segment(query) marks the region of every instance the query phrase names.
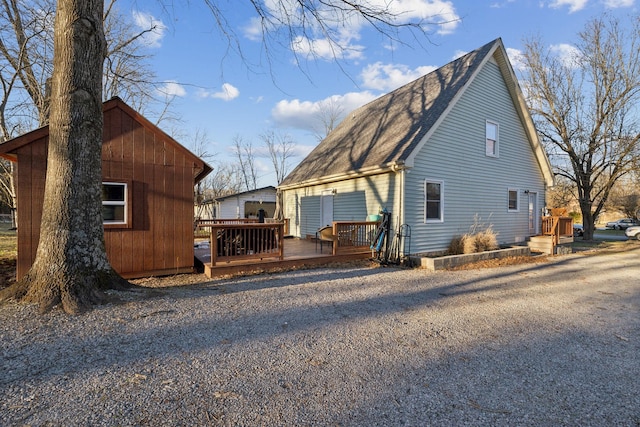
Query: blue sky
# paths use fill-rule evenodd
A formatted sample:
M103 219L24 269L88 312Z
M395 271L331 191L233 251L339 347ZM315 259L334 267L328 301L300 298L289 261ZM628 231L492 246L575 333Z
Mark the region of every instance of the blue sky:
M517 54L524 38L540 35L545 44L560 52L570 49L586 22L607 12L626 20L638 12L637 0L397 0L391 4L406 17L425 17L436 24L430 26L429 42L422 38L422 47L408 33L400 34L407 45L394 44L355 20L345 22L337 30L343 45L348 47L339 63L327 52L327 44L322 39L302 40L297 46L298 57L303 59L299 66L295 64L294 48L284 43L275 47L270 56L265 55L260 37L256 37L255 16L248 0L217 0L240 43L245 60L229 50L227 42L222 38L211 13L201 1L173 3L169 11L156 1L122 0L119 7L130 12L133 25L147 26L153 21L159 29L145 40L153 57L152 65L166 92L176 96L172 109L182 118L179 123L162 126L166 132L187 135L205 132L211 142L209 151L217 156L210 163L234 161L230 151L235 136L251 142L257 150L263 145L259 135L272 131L290 135L296 143L298 156L291 161L294 167L318 142L317 136L320 126L318 107L330 101L345 113L424 74L500 36L507 49L513 65L517 68ZM276 185L269 158L259 156L260 186ZM305 61L305 48L315 46L318 54L315 60ZM183 136L180 142L189 147L189 138ZM267 7L277 1L265 0ZM369 0L379 4L384 0Z

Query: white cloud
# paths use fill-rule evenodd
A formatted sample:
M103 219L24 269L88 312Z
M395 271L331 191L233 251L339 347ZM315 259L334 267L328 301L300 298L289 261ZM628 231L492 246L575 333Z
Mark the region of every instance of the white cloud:
M317 101L302 101L298 99L290 100L282 100L277 103L271 112L272 119L277 126L285 128L292 128L308 130L315 132L321 126L323 110L329 105L335 110L341 113L339 121L349 112L375 99L377 96L367 90L363 92L353 92L342 95L334 95L323 100Z
M523 54L521 50L512 48L506 48L507 54L509 59L514 70L518 70L522 71L526 69Z
M262 41L262 22L259 17L254 17L250 19L248 24L242 27L243 34L250 40L255 41Z
M566 67L573 68L577 66L582 54L580 52L576 47L568 44L558 44L556 45L551 45L549 49Z
M387 93L436 69L434 66L423 66L412 69L404 65L388 64L377 62L364 68L360 75L363 87L376 91L376 93L368 90L357 92L352 92L341 95L336 95L317 101L304 101L297 99L279 101L271 111L272 120L278 127L302 129L316 132L322 128L323 112L326 116L328 109L334 112L339 111L340 121L348 113L378 97L380 93Z
M469 51L460 50L456 50L454 53L454 54L451 59L452 61L457 59L469 53Z
M232 85L228 83L224 83L222 86L222 90L211 95L213 96L211 97L221 99L225 101L229 101L234 99L238 97L240 92L237 88Z
M150 47L160 47L164 35L167 28L161 20L156 19L153 15L138 11L133 11L132 14L135 25L142 31L148 31L143 34L142 39L144 43Z
M361 59L363 56L364 47L356 44L352 44L351 39L347 37L334 43L330 40L326 38L313 40L305 37L300 36L293 40L291 46L292 50L298 54L305 56L317 57L328 61L335 58L352 59Z
M364 68L360 75L364 87L385 92L389 92L438 68L434 66L423 66L412 69L404 65L390 64L383 64L379 61Z
M556 9L561 8L565 6L569 6L569 14L583 9L587 5L588 0L553 0L549 3L549 7Z
M516 1L514 0L507 0L503 2L496 1L498 2L491 3L490 8L501 8L506 7L509 3L513 3Z
M186 95L186 91L183 86L178 83L174 81L168 81L162 86L157 89L162 95L167 96L171 96L182 97Z
M221 90L217 92L213 92L202 89L198 89L197 96L201 98L210 98L221 99L225 101L230 101L238 97L240 93L239 89L238 89L229 83L223 83L221 89Z
M604 0L604 5L609 8L615 8L632 7L634 4L635 0Z
M252 40L262 40L262 25L282 25L286 24L292 28L306 28L305 34L294 38L291 43L291 49L299 55L307 55L329 60L336 58L349 59L363 59L364 46L358 44L363 28L371 28L361 14L348 8L325 7L319 6L317 16L322 23L322 29L316 23L303 19L299 11L299 0L265 0L265 11L270 21L251 20L243 29L245 36ZM385 0L369 0L366 4L373 9L384 11L389 14L383 19L388 19L395 25L419 22L427 32L435 29L438 34L451 34L460 23L460 17L456 12L453 2L448 0L396 0L392 2Z
M382 6L389 3L389 7L393 13L397 15L397 22L403 24L417 19L423 20L426 27L433 28L434 25L438 28L437 32L443 35L452 33L456 29L460 22L460 17L456 11L452 1L442 0L398 0L391 3L386 0L374 0L373 3Z

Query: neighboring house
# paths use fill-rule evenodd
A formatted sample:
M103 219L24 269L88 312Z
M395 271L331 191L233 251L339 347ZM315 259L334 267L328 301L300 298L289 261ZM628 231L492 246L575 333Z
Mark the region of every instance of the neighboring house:
M351 112L286 178L279 187L283 194L284 216L290 219L290 234L302 237L313 236L318 228L337 220L362 221L384 209L390 211L394 231L402 224L409 225L411 234L409 253L434 252L446 249L454 236L467 233L476 221L494 227L500 243L522 242L540 231L540 216L545 205L545 189L553 184L553 176L548 159L541 144L501 39L497 39L454 61Z
M199 219L235 219L258 218L258 213L260 209L264 209L266 218L273 218L276 206L276 188L271 186L261 188L240 193L219 197L215 199L204 201L201 205L196 207L196 217Z
M193 271L194 264L193 233L193 209L194 185L213 169L118 98L103 103L104 125L102 155L103 195L107 195L103 205L105 243L108 257L114 269L124 277L129 278ZM44 194L49 128L45 126L0 145L0 156L17 163L18 227L17 233L18 245L17 278L21 278L33 264L38 243Z

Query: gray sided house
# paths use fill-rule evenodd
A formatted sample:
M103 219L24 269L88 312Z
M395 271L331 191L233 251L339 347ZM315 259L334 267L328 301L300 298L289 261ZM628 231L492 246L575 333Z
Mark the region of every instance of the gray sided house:
M446 249L454 236L466 233L476 222L493 227L501 244L523 242L540 232L540 219L545 203L545 190L554 183L551 167L537 134L501 39L497 39L456 60L351 112L286 178L279 187L283 194L284 216L290 219L290 234L302 237L315 234L317 229L334 221L362 221L384 209L390 211L394 230L404 223L411 229L410 253L434 252Z

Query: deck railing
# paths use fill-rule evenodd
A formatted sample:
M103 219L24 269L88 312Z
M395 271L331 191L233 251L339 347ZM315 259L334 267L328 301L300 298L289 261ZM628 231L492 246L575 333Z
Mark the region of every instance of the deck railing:
M561 216L546 216L542 218L542 234L545 235L553 236L553 246L556 246L559 242L561 237L573 237L573 218Z
M332 253L335 255L361 252L365 251L369 251L372 241L375 236L379 222L375 221L333 221L333 234L335 238L333 242L333 249Z
M200 225L204 228L210 228L211 265L213 266L220 262L228 262L238 260L248 260L252 259L259 260L265 258L276 258L283 259L283 247L284 223L268 223L246 222L244 223L223 223Z
M209 227L213 225L228 224L248 224L259 223L258 219L250 218L252 219L244 218L215 218L211 219L199 219L195 221L194 234L195 238L210 238L210 232Z
M228 219L214 218L216 219L200 219L195 221L195 233L196 237L203 237L202 235L203 234L202 230L211 225L224 224L250 224L259 223L259 220L256 218L250 218ZM265 218L264 222L268 224L274 224L282 222L284 223L284 236L289 235L289 218L285 218L285 219L281 221L271 218ZM208 231L204 232L206 235L204 237L208 237Z
M200 226L205 227L213 225L224 224L240 224L259 223L258 219L254 218L215 218L213 219L200 219L196 221L196 226L198 227Z
M290 230L289 226L290 222L289 218L284 218L284 220L280 221L273 218L265 218L265 223L271 224L274 223L283 222L284 224L284 235L286 236L290 234Z

